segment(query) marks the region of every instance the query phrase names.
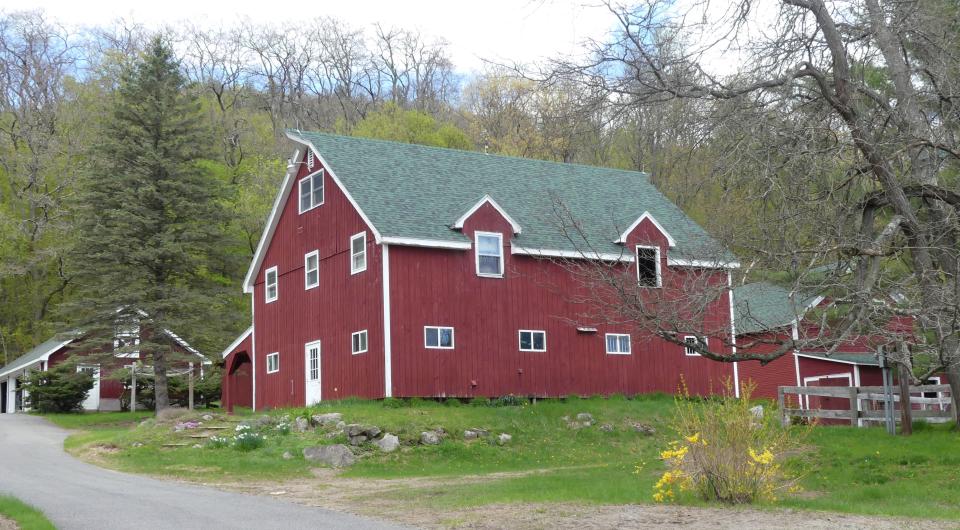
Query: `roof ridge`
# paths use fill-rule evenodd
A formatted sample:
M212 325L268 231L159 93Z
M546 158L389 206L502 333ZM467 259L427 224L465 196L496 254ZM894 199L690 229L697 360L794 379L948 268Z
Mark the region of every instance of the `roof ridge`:
M642 176L649 182L650 174L642 171L579 163L565 162L520 156L516 156L447 147L429 145L391 140L337 134L321 131L312 131L296 129L286 129L286 131L297 135L312 134L335 138L340 138L401 146L411 146L431 150L462 153L469 156L486 157L492 157L511 160L518 160L527 162L548 164L567 167L569 166L587 168L594 170L605 170Z

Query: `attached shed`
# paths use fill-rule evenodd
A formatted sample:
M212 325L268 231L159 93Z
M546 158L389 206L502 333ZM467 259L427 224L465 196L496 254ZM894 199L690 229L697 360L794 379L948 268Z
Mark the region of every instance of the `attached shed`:
M234 342L225 349L222 354L224 361L224 372L221 396L221 400L228 412L233 412L235 407L253 408L253 360L252 340L253 328L252 326L237 337Z

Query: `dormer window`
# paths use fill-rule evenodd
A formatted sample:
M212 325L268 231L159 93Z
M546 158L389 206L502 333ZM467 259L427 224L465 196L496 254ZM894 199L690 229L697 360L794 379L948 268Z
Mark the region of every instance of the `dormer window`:
M504 272L502 234L498 233L476 232L475 237L475 244L477 275L483 277L491 277L502 278Z
M323 204L324 200L324 172L322 169L314 173L307 176L299 181L299 213L303 213L316 207Z
M638 285L642 287L661 287L662 284L661 271L660 248L655 246L646 246L638 245L636 248L636 264L638 281Z

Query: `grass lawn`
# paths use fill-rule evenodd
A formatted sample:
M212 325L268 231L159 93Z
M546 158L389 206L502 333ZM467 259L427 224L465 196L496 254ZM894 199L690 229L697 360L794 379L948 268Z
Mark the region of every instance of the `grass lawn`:
M654 484L664 469L658 454L673 437L667 425L672 415L673 397L654 395L628 399L620 397L539 401L535 404L498 407L439 403L417 400L395 408L378 401L349 400L322 404L312 408L272 411L273 416L342 412L345 422L373 424L400 437L403 447L395 453L383 454L369 447L361 448L364 457L340 475L348 478L387 479L503 473L488 480L430 486L394 493L429 507L458 507L506 502L650 503ZM912 438L890 437L880 428L822 427L813 429L807 440L812 461L804 466L804 492L781 500L776 506L867 514L960 519L959 435L945 426L920 428ZM175 435L171 423L129 427L117 416L102 413L103 423L89 421L65 445L76 454L94 454L96 462L121 470L202 480L278 480L311 476L308 463L300 456L304 446L346 442L342 435L329 439L324 431L282 435L271 427L262 430L268 437L265 447L245 453L231 448L192 448L200 439L189 438L189 430ZM502 447L483 440L465 442L462 430L475 427L512 434L513 440ZM438 446L415 445L421 431L443 426L450 436ZM572 430L564 419L582 412L592 413L597 425ZM236 422L261 416L241 416L208 422L226 427L218 433L232 435ZM655 427L658 433L649 437L636 432L630 424L638 421ZM681 498L683 504L702 504L697 498ZM610 433L599 429L602 423L613 427ZM293 459L282 459L285 450L295 455ZM164 448L171 442L185 445Z
M0 495L0 515L1 515L16 522L22 530L55 530L55 526L46 518L42 512L24 503L13 497Z

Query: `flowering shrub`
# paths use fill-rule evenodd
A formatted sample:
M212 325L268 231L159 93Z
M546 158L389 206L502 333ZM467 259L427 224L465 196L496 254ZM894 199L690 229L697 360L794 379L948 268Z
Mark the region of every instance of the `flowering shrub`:
M683 382L677 404L673 427L681 436L660 453L660 457L666 464L667 470L654 487L653 499L658 502L668 502L676 499L680 492L692 491L706 500L716 500L727 503L749 503L757 501L774 501L784 492L798 491L798 476L784 469L782 462L787 454L803 458L797 451L804 432L795 427L782 427L774 413L759 418L751 410L750 397L755 386L750 383L742 385L740 398L735 398L729 381L724 395L720 399L704 401L690 399Z
M233 444L234 448L241 451L249 451L257 449L266 444L266 437L261 434L252 432L242 432L234 437Z

